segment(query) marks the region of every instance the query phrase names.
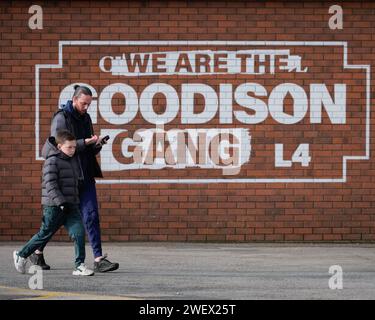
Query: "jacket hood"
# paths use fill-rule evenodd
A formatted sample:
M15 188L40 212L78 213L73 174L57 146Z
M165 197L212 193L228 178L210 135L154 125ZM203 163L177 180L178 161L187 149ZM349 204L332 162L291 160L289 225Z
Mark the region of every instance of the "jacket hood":
M80 120L86 116L86 113L85 115L81 115L77 112L73 106L73 104L72 100L68 100L66 104L65 105L61 105L59 109L63 110L65 112L70 114L75 118L79 120Z
M72 100L68 100L66 104L59 105L61 106L58 108L67 112L72 113L74 111L73 104Z
M57 144L55 139L56 138L52 136L48 138L45 143L42 150L42 157L45 159L47 159L53 156L57 156L61 158L70 158L62 152L57 148Z

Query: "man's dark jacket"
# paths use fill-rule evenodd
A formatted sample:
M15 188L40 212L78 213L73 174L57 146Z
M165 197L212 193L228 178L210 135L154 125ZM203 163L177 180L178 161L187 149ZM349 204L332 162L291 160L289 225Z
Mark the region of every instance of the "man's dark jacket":
M74 134L77 140L77 151L83 171L85 182L93 182L95 177L103 177L102 172L95 156L101 151L101 146L93 144L91 145L85 145L84 139L91 138L94 133L91 118L89 114L80 115L74 108L71 99L65 105L61 106L60 110L56 112L52 120L51 127L51 136L55 136L59 130L67 130Z

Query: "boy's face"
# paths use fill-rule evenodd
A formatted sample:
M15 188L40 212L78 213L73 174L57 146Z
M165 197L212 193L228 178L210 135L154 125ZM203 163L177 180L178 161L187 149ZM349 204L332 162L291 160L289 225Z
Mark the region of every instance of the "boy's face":
M74 154L76 150L76 140L72 140L74 141L66 141L62 144L58 144L58 149L60 150L66 155L70 157L72 157Z

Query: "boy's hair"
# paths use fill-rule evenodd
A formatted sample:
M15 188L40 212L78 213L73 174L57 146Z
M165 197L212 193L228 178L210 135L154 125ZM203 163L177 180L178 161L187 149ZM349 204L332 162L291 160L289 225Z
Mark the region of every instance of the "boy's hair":
M79 98L81 94L92 96L92 94L91 90L87 87L85 86L75 85L74 87L74 91L73 98L75 97Z
M57 144L63 144L67 141L72 141L76 140L76 137L69 131L65 130L61 130L57 132L55 139Z

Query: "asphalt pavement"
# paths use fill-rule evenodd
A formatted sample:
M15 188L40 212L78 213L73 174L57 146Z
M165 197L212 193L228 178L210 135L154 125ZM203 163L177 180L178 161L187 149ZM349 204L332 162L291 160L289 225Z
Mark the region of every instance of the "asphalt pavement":
M104 251L109 253L109 259L121 263L118 271L107 273L97 273L91 277L78 277L72 275L74 250L73 243L50 243L45 250L45 258L53 269L37 274L19 274L14 268L12 252L20 248L22 243L16 242L10 243L0 243L0 300L30 299L63 300L145 299L150 300L205 300L209 299L262 300L286 299L291 300L320 299L355 300L360 299L371 300L375 299L375 244L300 244L248 243L244 244L204 243L103 243ZM86 262L89 267L93 267L93 259L90 246L86 246L87 257ZM29 289L38 285L44 289Z

